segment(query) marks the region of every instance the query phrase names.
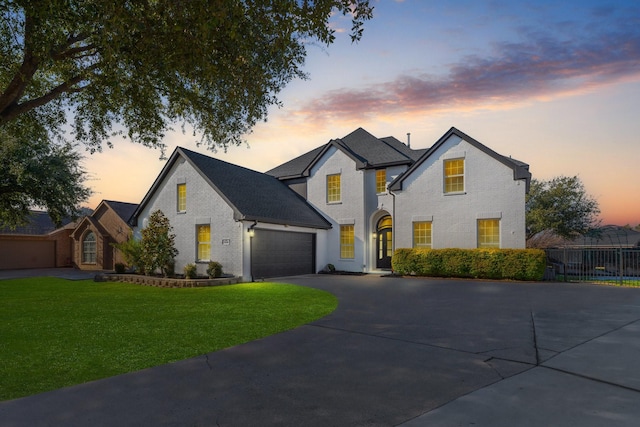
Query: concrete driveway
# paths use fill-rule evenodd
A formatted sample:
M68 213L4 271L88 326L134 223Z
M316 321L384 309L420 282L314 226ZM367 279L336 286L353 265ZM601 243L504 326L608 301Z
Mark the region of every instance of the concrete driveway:
M640 289L618 288L590 285L542 283L523 283L389 278L374 276L319 276L288 277L282 281L328 290L339 298L339 308L327 317L294 330L196 358L21 399L0 403L0 425L5 426L342 426L604 426L636 426L640 417Z

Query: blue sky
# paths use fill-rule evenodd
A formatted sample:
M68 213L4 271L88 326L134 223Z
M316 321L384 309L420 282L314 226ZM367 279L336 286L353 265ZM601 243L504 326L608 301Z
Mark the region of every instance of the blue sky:
M466 1L374 0L374 19L365 25L364 38L352 45L348 36L349 19L337 17L331 23L338 32L336 43L328 47L309 45L305 67L310 79L293 82L279 95L284 107L271 109L268 121L257 126L247 138L248 145L213 153L197 147L193 135L177 132L167 135L168 154L177 144L262 172L361 126L378 137L393 136L404 141L409 132L413 148L428 148L453 125L496 151L528 162L535 179L547 179L561 175L581 177L588 193L600 201L602 223L640 224L640 2L628 0L596 1ZM124 142L86 158L85 165L92 178L88 183L96 192L89 205L94 208L102 198L139 203L164 164L158 152Z

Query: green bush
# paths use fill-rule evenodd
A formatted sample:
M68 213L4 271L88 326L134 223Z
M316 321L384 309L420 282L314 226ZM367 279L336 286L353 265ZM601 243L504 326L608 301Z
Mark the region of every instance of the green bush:
M492 279L533 280L542 280L546 266L546 256L544 251L536 249L413 249L401 248L396 250L392 259L392 267L396 273L405 275Z
M142 258L142 248L141 241L134 239L132 235L130 235L126 241L119 243L112 243L111 245L121 252L124 259L129 266L133 268L133 270L143 274L145 273L143 264L141 260Z
M125 273L126 269L126 268L125 264L121 263L117 262L119 263L115 263L114 267L115 271L117 274L121 274Z
M191 263L186 265L185 264L184 271L185 276L187 279L191 279L196 278L197 274L197 267L195 264Z
M214 261L210 261L207 268L207 273L209 278L218 278L222 276L222 265L218 262Z

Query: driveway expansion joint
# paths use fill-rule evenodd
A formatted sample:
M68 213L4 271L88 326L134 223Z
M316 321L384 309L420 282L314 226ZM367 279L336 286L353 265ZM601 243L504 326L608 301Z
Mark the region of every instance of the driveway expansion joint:
M640 393L640 389L605 380L591 376L574 372L567 370L551 366L541 365L540 367L557 372L588 380L626 390L638 393Z

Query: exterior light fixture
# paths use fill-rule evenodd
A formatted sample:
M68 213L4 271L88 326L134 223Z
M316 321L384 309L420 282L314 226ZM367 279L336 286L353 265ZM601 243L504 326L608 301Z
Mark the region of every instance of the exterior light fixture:
M251 237L251 238L255 236L255 232L254 228L257 224L257 221L253 221L255 222L248 228L249 237Z

